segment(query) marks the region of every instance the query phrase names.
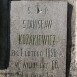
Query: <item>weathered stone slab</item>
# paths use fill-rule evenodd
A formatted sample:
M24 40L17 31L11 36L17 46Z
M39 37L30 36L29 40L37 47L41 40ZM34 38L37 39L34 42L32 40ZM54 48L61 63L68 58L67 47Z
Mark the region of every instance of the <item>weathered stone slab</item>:
M9 67L7 71L10 73L6 76L9 77L65 77L66 67L66 47L67 29L67 2L65 1L11 1L10 19L10 43L11 47L10 52L10 62Z

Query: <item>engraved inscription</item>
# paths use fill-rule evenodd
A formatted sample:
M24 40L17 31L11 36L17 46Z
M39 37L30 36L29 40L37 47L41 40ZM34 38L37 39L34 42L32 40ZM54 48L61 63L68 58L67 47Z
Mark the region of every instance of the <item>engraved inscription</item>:
M67 21L67 2L65 1L11 1L11 5L10 18L11 20L10 25L11 23L10 30L10 46L11 44L10 53L10 60L9 67L7 70L6 77L65 77L66 68L65 70L66 64L66 36L67 30L66 28L67 24L66 19Z

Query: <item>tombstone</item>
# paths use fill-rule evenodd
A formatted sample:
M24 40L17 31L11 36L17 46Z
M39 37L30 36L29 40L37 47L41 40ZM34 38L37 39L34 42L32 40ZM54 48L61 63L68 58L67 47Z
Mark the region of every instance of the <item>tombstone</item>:
M65 77L66 73L66 51L67 33L67 2L65 1L11 1L10 12L10 59L9 66L7 70L7 77Z

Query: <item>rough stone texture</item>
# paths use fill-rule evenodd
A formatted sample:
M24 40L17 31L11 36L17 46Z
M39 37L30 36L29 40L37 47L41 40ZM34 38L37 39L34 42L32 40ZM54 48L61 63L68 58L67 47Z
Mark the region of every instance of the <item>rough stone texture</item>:
M32 73L34 75L43 75L44 73L44 77L61 77L65 77L66 67L66 50L67 32L67 2L65 1L46 1L25 1L13 1L11 2L10 15L11 22L10 29L10 54L11 54L10 58L10 62L8 70L9 72L14 73L20 72L21 74L20 74L17 76L21 75L23 72L24 76L26 74L28 74L28 77L32 77ZM49 38L49 42L48 44L48 40L46 44L42 41L41 42L42 38L41 35L45 35L45 39L48 38L47 41ZM34 22L38 24L37 25L36 27L36 24L33 28L30 23L30 25L29 25L30 22ZM33 66L33 64L32 65L32 67L28 66L27 66L27 62L29 66L32 63L37 63L36 64L36 66ZM50 21L50 26L52 27L48 27L46 23L48 22L49 23ZM19 65L15 66L15 62L16 64L18 61ZM38 22L38 20L42 20L42 22L37 23ZM29 42L32 44L28 45L30 44L25 44L27 41L27 43ZM31 41L34 37L34 43ZM35 53L35 55L32 54L33 50ZM26 67L22 67L24 66L24 62L25 62ZM44 67L41 67L40 64L42 65L42 63ZM17 75L17 74L13 76L14 77L16 77ZM39 38L41 39L37 39L37 36ZM28 51L29 53L31 55L28 55ZM51 45L49 44L51 41ZM25 56L25 52L26 50L26 54ZM16 53L14 56L14 52ZM36 37L33 36L36 35ZM29 6L29 11L28 9ZM27 25L29 26L24 26ZM20 39L20 44L19 42ZM36 41L39 40L38 42ZM28 37L28 41L27 39ZM38 56L37 54L38 52ZM7 77L9 77L8 75ZM30 21L27 21L28 20ZM47 37L48 36L50 37ZM39 55L40 54L42 55ZM48 76L47 75L48 73Z
M68 18L69 18L69 23L70 23L68 27L68 50L67 51L69 52L67 53L67 77L77 77L76 72L77 72L77 70L75 69L76 67L75 67L75 57L76 55L75 55L75 18L76 16L75 16L75 3L76 3L75 1L77 0L67 0L69 4L71 4L71 6L69 6L69 15ZM8 8L8 1L7 0L0 0L0 7L2 10L0 10L0 13L1 13L0 15L0 19L3 21L6 21L7 20L7 17L6 16L8 15L6 13L7 13L8 10L7 9ZM1 70L1 72L5 72L6 70ZM71 12L70 12L72 8L72 15L71 15ZM1 17L3 17L5 20L2 20L2 18ZM4 77L4 75L1 74L1 77L3 76ZM69 18L70 16L71 15L71 19ZM1 6L3 2L3 6ZM0 51L1 53L4 53ZM4 14L2 14L4 12ZM5 49L4 47L3 49ZM4 8L4 9L1 8ZM71 26L70 25L71 24ZM69 65L69 64L71 64ZM1 13L2 12L2 13ZM2 15L1 15L2 14ZM5 15L6 14L6 15ZM71 22L71 23L70 23ZM1 23L0 23L1 24ZM4 24L3 25L4 25ZM1 31L1 30L0 30ZM6 33L6 32L5 32ZM3 50L4 51L4 50ZM3 57L4 57L4 56ZM1 62L2 63L2 62ZM5 63L4 63L5 64ZM6 66L7 66L7 65Z

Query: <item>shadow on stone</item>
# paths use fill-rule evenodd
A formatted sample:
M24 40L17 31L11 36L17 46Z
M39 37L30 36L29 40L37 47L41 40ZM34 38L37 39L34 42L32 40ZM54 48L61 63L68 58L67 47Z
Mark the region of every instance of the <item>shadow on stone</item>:
M9 6L9 2L7 0L3 1L5 0L0 0L0 70L7 69L7 68L9 65L10 51L10 17Z
M71 24L72 14L73 6L72 5L68 3L68 7L67 16L67 46L66 59L66 77L69 77L70 68L71 58L71 50L72 42L71 29Z

